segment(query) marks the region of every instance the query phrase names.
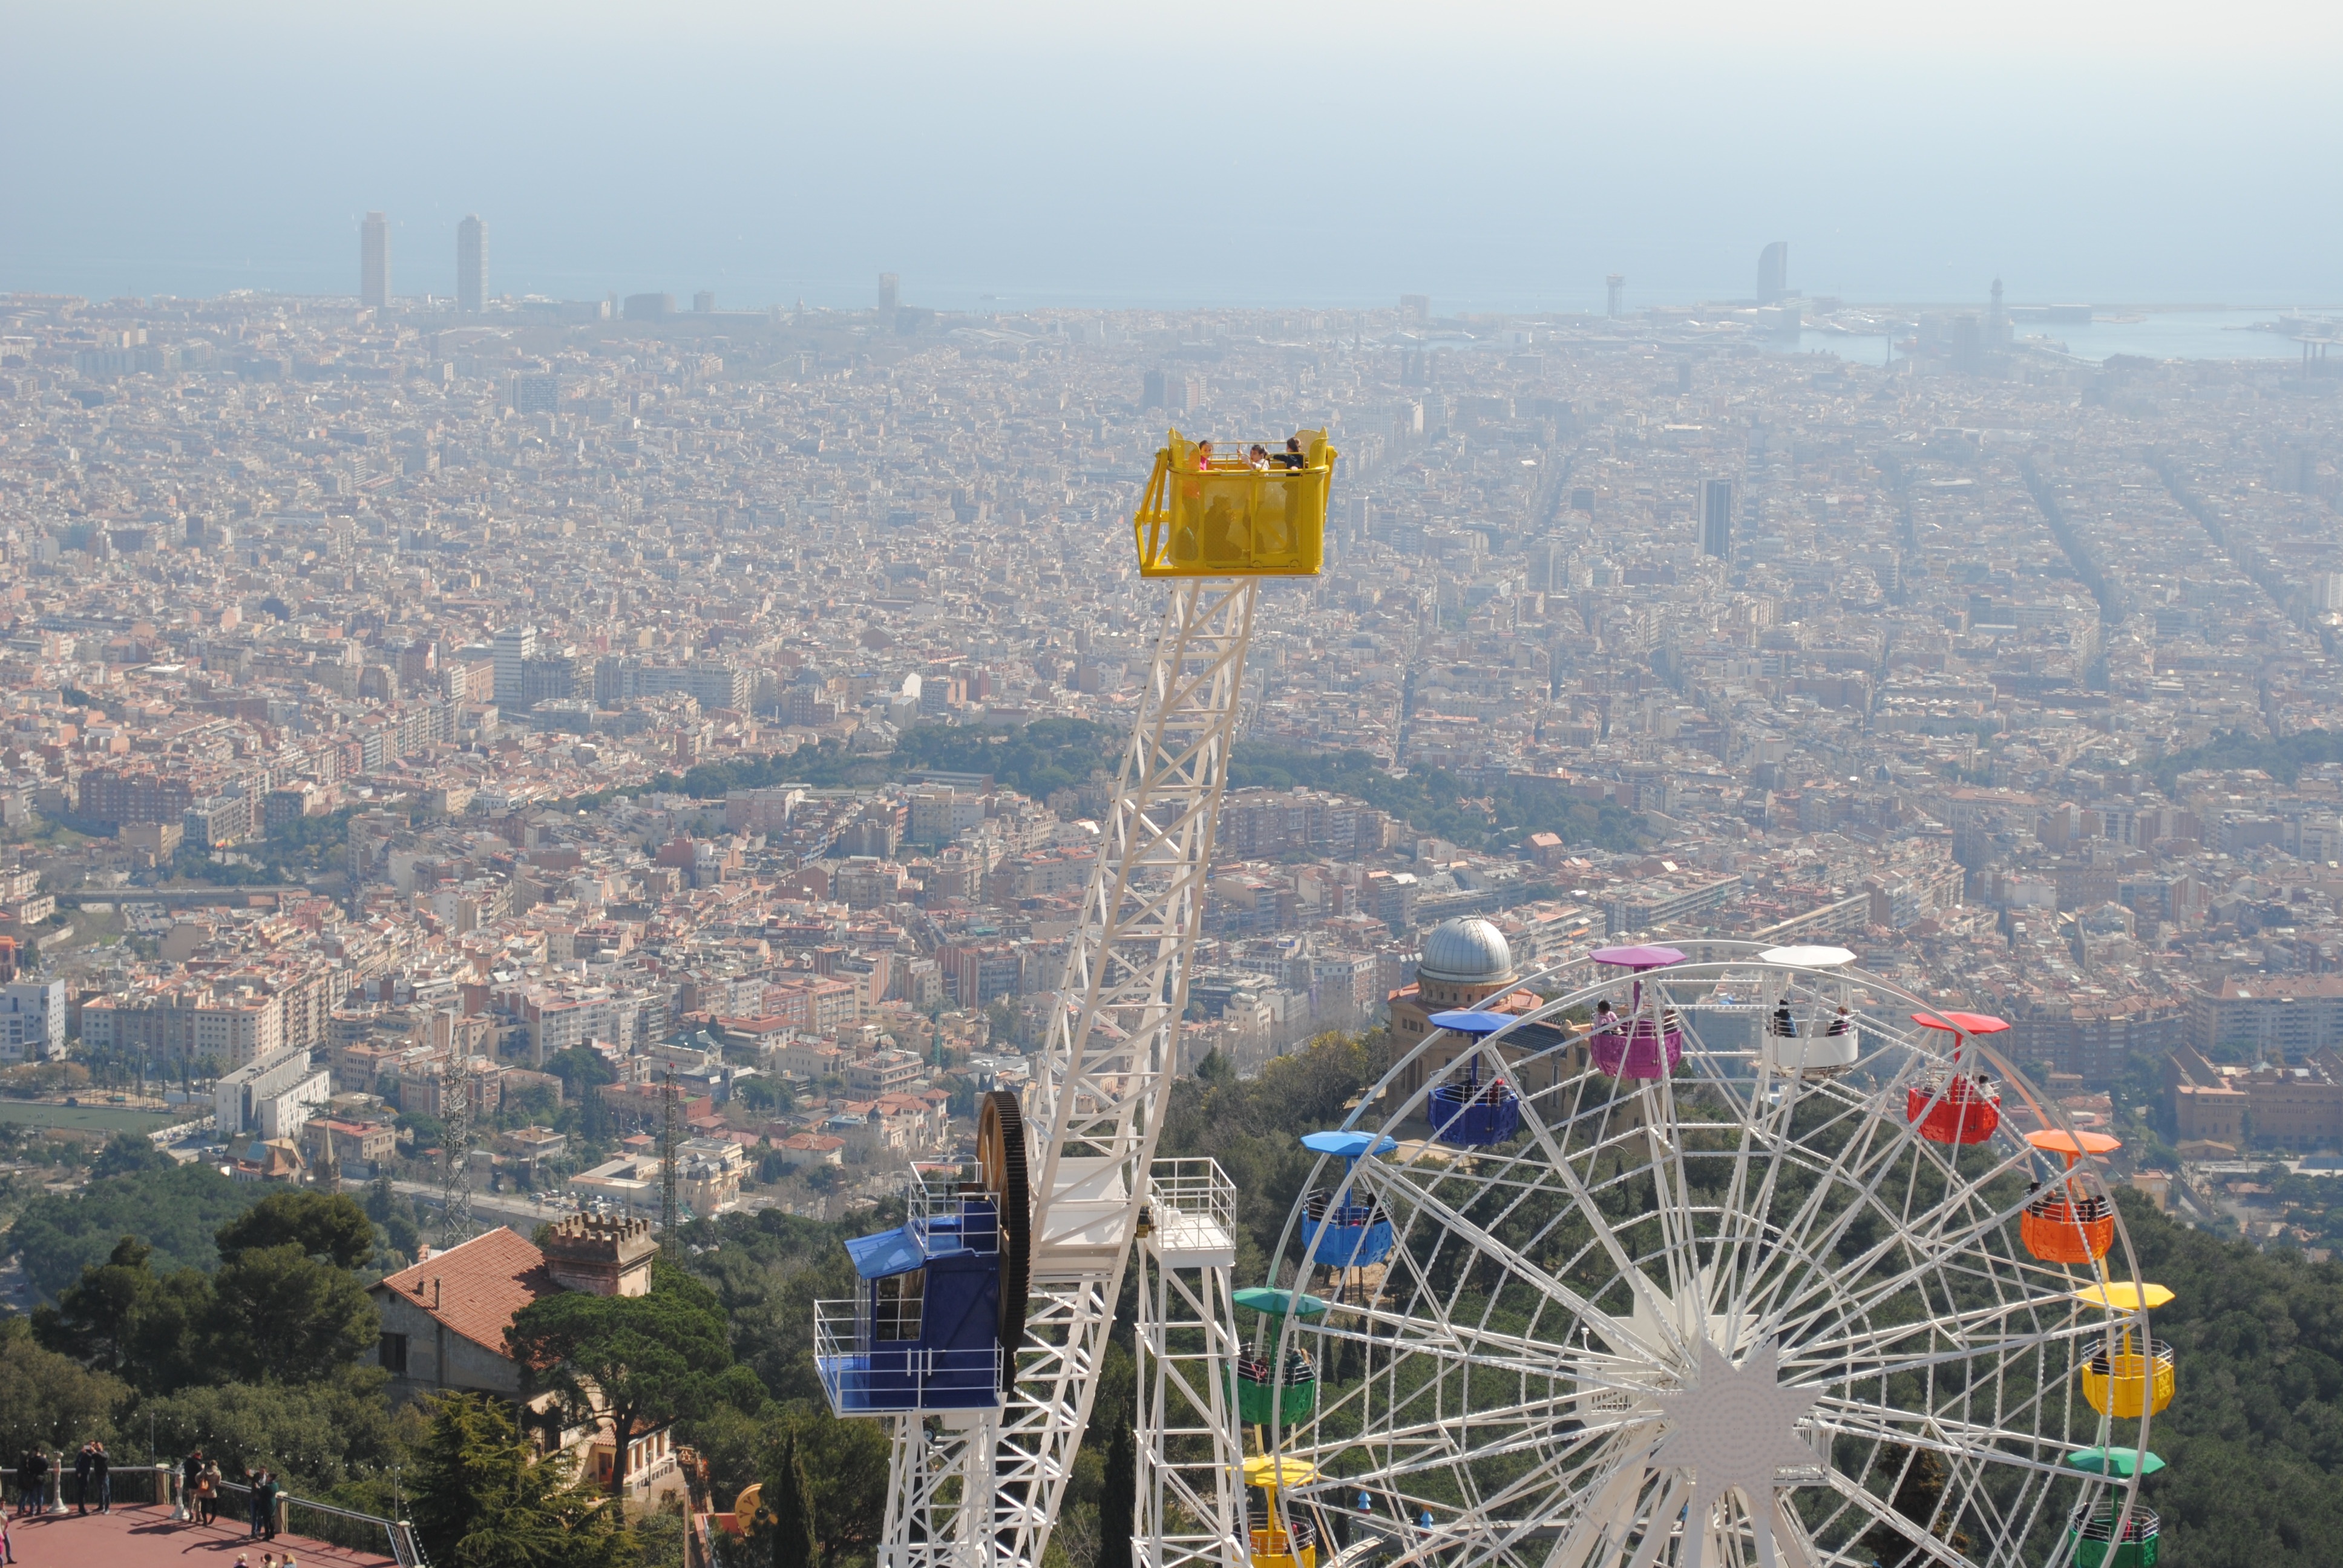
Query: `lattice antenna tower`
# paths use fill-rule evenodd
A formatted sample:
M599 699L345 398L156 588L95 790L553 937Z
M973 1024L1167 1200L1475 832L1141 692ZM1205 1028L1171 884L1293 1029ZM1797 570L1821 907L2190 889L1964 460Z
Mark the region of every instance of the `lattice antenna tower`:
M661 1181L661 1226L663 1234L671 1233L677 1227L679 1211L676 1159L677 1137L677 1101L671 1066L666 1075L662 1106L662 1129L660 1145Z
M443 1081L448 1092L443 1094L446 1168L443 1177L443 1245L451 1246L469 1238L473 1231L471 1154L474 1142L469 1065L459 1046Z

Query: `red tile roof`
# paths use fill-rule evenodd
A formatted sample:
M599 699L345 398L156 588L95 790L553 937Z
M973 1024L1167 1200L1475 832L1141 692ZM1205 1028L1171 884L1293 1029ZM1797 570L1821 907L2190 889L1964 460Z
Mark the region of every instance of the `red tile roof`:
M370 1288L371 1292L394 1293L411 1305L421 1308L450 1330L500 1355L506 1352L505 1331L516 1314L538 1298L562 1290L547 1269L541 1251L508 1228L499 1227L385 1278Z

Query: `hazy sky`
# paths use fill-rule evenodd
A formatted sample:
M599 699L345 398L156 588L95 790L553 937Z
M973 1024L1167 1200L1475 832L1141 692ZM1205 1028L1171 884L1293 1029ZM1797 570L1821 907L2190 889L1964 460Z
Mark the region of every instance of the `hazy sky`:
M0 289L207 294L239 286L355 292L359 216L376 207L393 218L395 291L452 293L456 221L477 211L490 224L492 290L568 296L714 287L724 305L867 304L880 269L898 270L912 304L1364 304L1426 291L1441 309L1588 307L1609 270L1627 274L1631 303L1748 295L1762 245L1786 238L1794 286L1864 299L1976 299L1997 273L2015 299L2343 304L2343 216L2332 196L2343 132L2329 78L2343 9L2247 4L1616 5L1607 10L1503 5L741 4L220 4L0 0Z

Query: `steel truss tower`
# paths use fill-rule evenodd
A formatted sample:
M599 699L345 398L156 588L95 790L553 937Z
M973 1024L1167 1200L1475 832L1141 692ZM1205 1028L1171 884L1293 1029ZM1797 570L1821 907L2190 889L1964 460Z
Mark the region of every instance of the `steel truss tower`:
M1232 1297L1235 1247L1234 1186L1212 1159L1156 1160L1150 1173L1150 1228L1140 1246L1137 1446L1139 1496L1133 1539L1133 1568L1250 1568L1238 1487L1243 1460L1228 1379L1240 1352Z
M1041 1563L1085 1427L1141 1207L1168 1087L1178 1068L1178 1039L1257 597L1254 579L1175 579L1051 1018L1028 1101L1033 1169L1031 1284L1013 1384L1001 1411L893 1416L890 1506L878 1568L1031 1568Z

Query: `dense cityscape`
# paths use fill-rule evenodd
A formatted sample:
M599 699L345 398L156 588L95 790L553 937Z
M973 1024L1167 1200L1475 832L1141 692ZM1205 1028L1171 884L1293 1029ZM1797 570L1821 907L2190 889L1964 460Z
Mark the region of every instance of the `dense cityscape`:
M454 299L400 293L381 214L361 230L356 297L0 297L0 966L7 969L0 1112L16 1211L181 1167L366 1211L377 1333L356 1357L386 1375L389 1408L455 1384L523 1395L503 1332L550 1293L647 1292L659 1229L785 1239L894 1200L913 1164L971 1158L980 1094L1024 1085L1043 1042L1162 610L1135 566L1129 524L1166 428L1239 447L1322 429L1338 450L1322 576L1263 588L1177 1054L1181 1072L1249 1081L1354 1037L1381 1048L1436 930L1479 920L1502 936L1491 979L1571 991L1604 943L1726 937L1847 947L1870 974L2010 1022L1997 1044L2083 1128L2121 1135L2120 1180L2180 1225L2323 1265L2343 1236L2343 387L2322 357L2091 362L2056 341L2077 307L2005 304L1881 307L1796 294L1770 250L1754 297L1653 308L1614 277L1606 316L1452 316L1419 295L1383 309L934 311L888 274L866 309L736 308L709 293L565 300L498 294L486 223L465 219ZM65 1244L18 1220L6 1305L73 1324L106 1269L146 1269L96 1227ZM598 1446L598 1478L655 1511L732 1438L648 1421L616 1461L608 1431L546 1415L552 1438ZM1886 338L1883 364L1800 350L1801 330Z

